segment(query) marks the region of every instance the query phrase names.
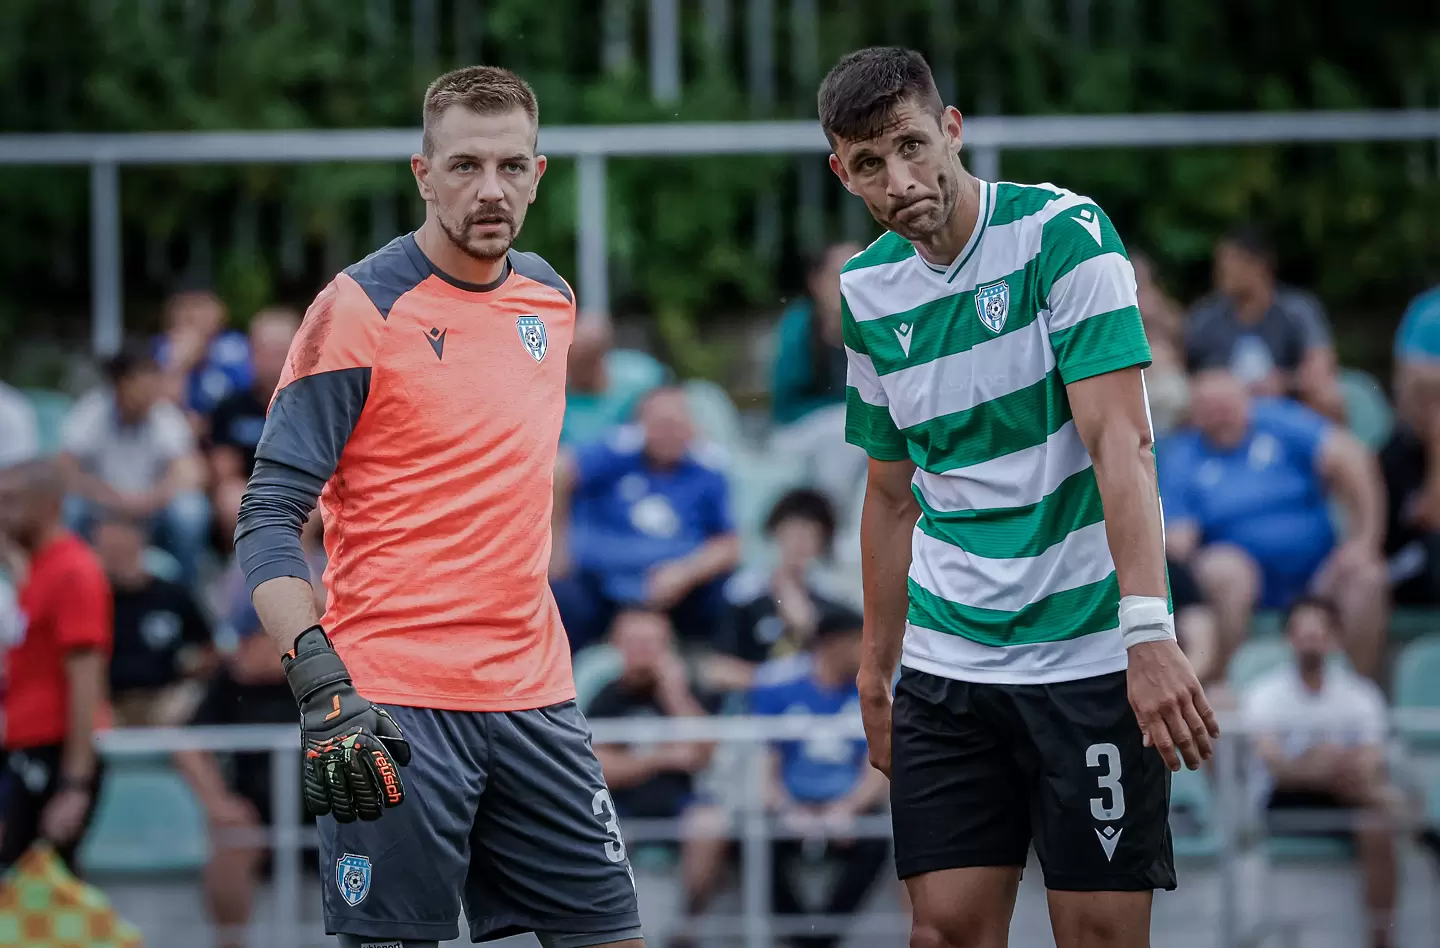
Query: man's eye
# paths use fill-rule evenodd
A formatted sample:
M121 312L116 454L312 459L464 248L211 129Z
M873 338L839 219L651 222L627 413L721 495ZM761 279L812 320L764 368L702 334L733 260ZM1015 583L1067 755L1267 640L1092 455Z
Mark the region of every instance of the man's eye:
M920 146L918 141L912 140L908 140L901 145L901 154L907 157L912 156L918 152Z
M860 166L862 171L873 171L878 169L883 164L878 157L871 157L863 159Z
M455 169L456 171L468 173L470 171L474 169L474 164L471 162L461 162L456 164Z
M516 162L509 162L504 167L508 173L519 174L524 172L525 168L524 164Z

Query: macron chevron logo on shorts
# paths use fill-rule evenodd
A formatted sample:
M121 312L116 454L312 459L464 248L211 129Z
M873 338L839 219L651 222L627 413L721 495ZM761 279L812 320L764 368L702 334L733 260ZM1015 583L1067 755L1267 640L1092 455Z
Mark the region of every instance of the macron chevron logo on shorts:
M1124 829L1117 829L1111 826L1107 826L1102 830L1096 827L1095 831L1107 858L1107 862L1113 861L1113 857Z

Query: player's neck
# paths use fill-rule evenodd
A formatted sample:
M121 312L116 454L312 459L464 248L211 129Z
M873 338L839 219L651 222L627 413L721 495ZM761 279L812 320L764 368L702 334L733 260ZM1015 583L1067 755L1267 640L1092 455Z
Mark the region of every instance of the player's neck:
M926 260L935 265L947 267L956 260L968 243L977 225L979 214L981 181L966 171L957 158L953 164L958 186L958 199L950 218L943 228L928 240L914 242L915 246Z
M493 283L503 275L506 262L504 257L493 260L478 259L460 250L443 232L435 218L427 216L426 220L415 234L416 244L433 266L444 274L462 282L482 286Z

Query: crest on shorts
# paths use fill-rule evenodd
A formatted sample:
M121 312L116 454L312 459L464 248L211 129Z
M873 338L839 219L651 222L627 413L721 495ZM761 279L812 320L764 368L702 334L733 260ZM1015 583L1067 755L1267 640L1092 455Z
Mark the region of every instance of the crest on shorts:
M529 354L537 363L542 361L548 349L548 343L546 327L542 320L534 315L523 315L517 318L517 329L521 340Z
M975 293L975 305L979 319L991 332L999 333L1006 322L1010 296L1008 283L1003 280L998 282L978 287Z
M365 899L370 889L372 876L371 860L366 856L347 853L338 859L336 865L336 884L342 897L348 905L355 906Z

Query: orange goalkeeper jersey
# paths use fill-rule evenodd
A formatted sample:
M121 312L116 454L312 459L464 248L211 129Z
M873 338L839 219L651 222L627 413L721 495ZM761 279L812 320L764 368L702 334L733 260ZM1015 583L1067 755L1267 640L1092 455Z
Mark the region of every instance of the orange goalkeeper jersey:
M487 286L464 284L437 271L407 234L337 276L312 303L290 352L256 455L327 480L319 500L325 529L327 606L323 623L363 695L380 703L458 710L496 711L538 708L574 697L569 648L547 578L551 542L552 482L565 404L566 361L575 319L573 293L539 256L511 251L502 278Z

